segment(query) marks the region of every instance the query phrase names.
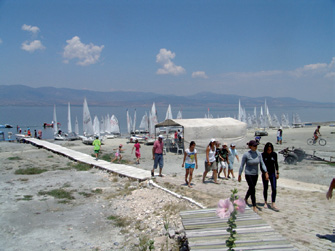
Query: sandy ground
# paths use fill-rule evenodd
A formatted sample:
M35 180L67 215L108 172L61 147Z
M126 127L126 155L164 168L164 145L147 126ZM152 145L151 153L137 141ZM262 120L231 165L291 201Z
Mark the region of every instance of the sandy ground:
M161 250L166 243L166 233L164 223L169 222L169 228L180 232L182 228L178 213L181 210L197 209L195 205L180 200L158 189L148 186L146 182L141 183L116 176L94 168L87 171L78 171L72 167L76 164L63 157L27 144L9 143L0 142L0 168L1 172L0 201L1 216L0 221L0 250L139 250L144 247L145 240L154 239L156 250ZM335 250L335 237L333 233L335 226L335 199L328 201L325 196L330 182L335 175L335 166L318 161L304 160L294 165L285 165L283 156L279 154L280 177L278 181L277 204L279 212L263 208L262 183L259 178L256 195L261 217L277 231L287 238L299 250ZM199 169L194 171L193 189L185 186L184 176L185 170L181 167L183 156L168 151L164 158L164 178L155 177L155 182L183 195L190 197L208 207L216 207L218 200L229 197L231 189L237 188L243 198L248 186L244 180L240 183L235 180L219 179L220 184L216 185L209 179L204 185L201 181L201 176L204 170L203 162L206 154L198 153ZM325 125L321 127L322 137L328 141L326 146L307 146L306 139L311 137L316 126L311 127L283 129L283 145L274 144L276 153L286 147L302 148L308 154L312 154L324 158L335 157L335 128ZM121 143L124 149L123 158L130 165L149 170L153 163L151 152L152 146L142 145L141 150L142 157L139 165L135 165L135 156L131 152L133 144L128 144L126 139L119 138L105 140L102 149L102 155L109 154ZM72 149L90 154L93 152L93 147L85 145L78 141L71 142L54 142ZM65 201L43 193L54 189L62 189L72 193L73 199ZM44 173L33 175L16 175L15 170L35 167L46 169ZM269 136L261 138L260 151L266 142L276 143L276 130L269 129ZM169 247L176 251L175 242L170 238ZM237 177L239 165L235 160L234 171ZM240 158L247 149L238 149ZM317 237L317 235L327 235L330 240ZM247 134L249 139L253 139L253 130Z

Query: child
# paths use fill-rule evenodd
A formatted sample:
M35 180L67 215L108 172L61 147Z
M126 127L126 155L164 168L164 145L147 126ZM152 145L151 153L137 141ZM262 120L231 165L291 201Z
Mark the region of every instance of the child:
M141 156L140 151L140 146L141 148L140 144L139 144L137 139L136 138L135 143L132 149L132 154L135 147L136 164L139 164L139 161Z
M125 150L123 149L122 148L122 144L121 144L118 146L120 147L112 150L116 150L115 156L113 160L110 162L113 162L117 159L119 158L119 163L121 163L122 157L121 152Z
M219 179L220 178L220 174L222 171L222 169L224 173L224 177L227 178L226 171L226 163L229 164L229 162L228 158L229 152L227 148L227 144L225 142L222 146L222 147L219 152L219 157L220 169L218 175ZM229 179L229 174L228 177Z
M92 145L94 146L94 151L96 156L96 160L98 160L98 156L100 149L101 145L101 141L100 141L98 136L95 137L97 138L93 141Z
M194 141L191 141L190 144L189 148L184 151L184 157L182 166L183 168L185 164L186 173L185 176L185 181L188 186L188 187L192 188L191 184L194 168L198 169L197 156L197 151L195 148L196 145ZM189 181L188 179L189 176Z

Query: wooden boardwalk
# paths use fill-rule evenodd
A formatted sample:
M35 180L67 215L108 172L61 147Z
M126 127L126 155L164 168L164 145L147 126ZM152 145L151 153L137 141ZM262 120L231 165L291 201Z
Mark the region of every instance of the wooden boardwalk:
M182 221L191 250L215 251L222 250L227 250L225 243L230 234L225 230L228 228L227 219L220 219L216 214L216 209L203 209L188 211L184 211L180 213ZM245 213L237 215L236 224L237 225L236 232L237 232L235 244L236 244L235 250L252 250L291 251L296 250L292 244L275 231L257 214L253 212L254 211L247 206Z
M151 175L150 171L126 165L120 164L115 164L102 160L97 160L93 157L87 154L76 151L56 144L47 141L41 140L34 138L29 138L27 137L20 139L24 142L30 143L37 147L44 148L53 152L67 157L75 161L88 164L96 167L131 178L136 179L140 181L150 179Z

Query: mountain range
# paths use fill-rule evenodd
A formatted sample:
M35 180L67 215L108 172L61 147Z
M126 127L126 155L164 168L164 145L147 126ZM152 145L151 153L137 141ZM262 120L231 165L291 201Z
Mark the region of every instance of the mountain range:
M166 106L170 104L174 106L207 106L236 107L240 99L243 107L253 107L263 105L265 100L269 106L274 107L334 107L335 103L324 103L299 100L294 98L286 97L275 98L273 97L249 97L236 95L212 93L210 92L203 92L187 96L165 95L149 92L123 91L104 92L85 90L79 90L67 88L44 87L34 88L23 85L0 85L0 105L5 106L37 106L41 105L45 106L54 105L65 105L69 102L73 105L82 105L85 97L91 106L105 106L150 107L154 101L157 106Z

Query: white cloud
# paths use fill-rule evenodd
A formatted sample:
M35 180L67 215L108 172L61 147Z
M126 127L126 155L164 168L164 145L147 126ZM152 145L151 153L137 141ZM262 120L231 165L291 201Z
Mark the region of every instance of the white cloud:
M208 77L204 71L197 71L192 73L192 78L202 78L207 79Z
M157 70L157 74L167 74L178 75L182 74L186 72L184 68L180 66L175 65L171 60L171 59L175 58L175 53L171 53L173 52L166 50L165 48L161 48L159 54L156 55L156 62L162 65L162 68L161 68Z
M26 41L22 43L21 49L29 52L34 52L36 50L44 50L45 48L41 42L40 40L35 40L31 42Z
M41 30L36 26L34 26L23 24L22 29L23 30L33 32L31 33L36 34Z
M77 64L82 66L86 66L88 65L97 63L100 57L101 52L104 47L104 45L100 46L97 46L91 43L89 44L85 44L81 42L79 37L75 35L72 39L65 41L68 43L67 44L64 49L63 56L65 58L64 63L69 63L69 60L77 58L78 60Z

